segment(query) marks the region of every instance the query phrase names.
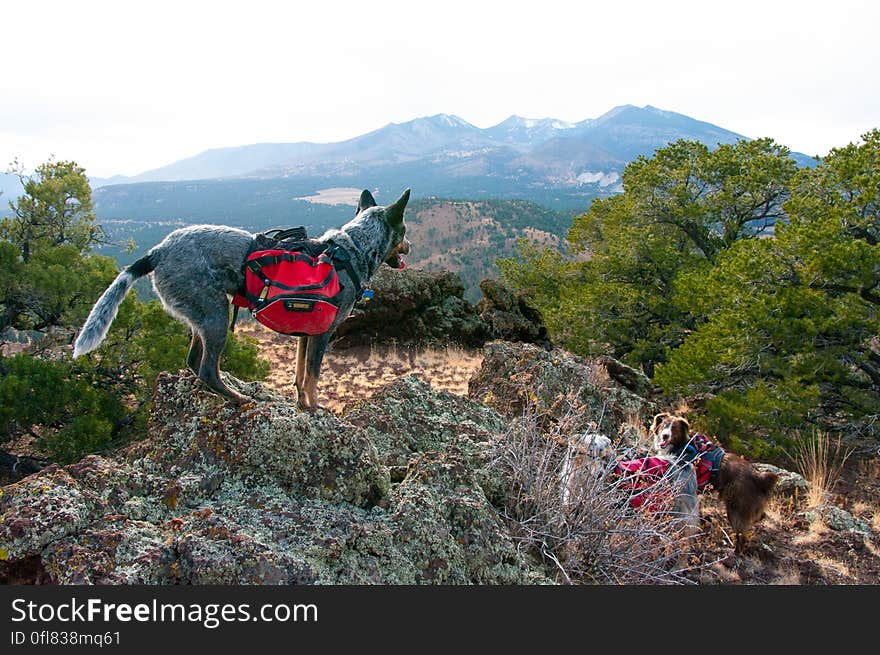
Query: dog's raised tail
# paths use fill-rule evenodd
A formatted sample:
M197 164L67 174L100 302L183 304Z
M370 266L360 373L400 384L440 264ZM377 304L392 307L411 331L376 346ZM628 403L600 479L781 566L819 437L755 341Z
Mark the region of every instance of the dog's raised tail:
M154 270L155 264L150 253L124 269L116 278L100 297L90 312L75 342L73 355L74 359L93 350L105 339L109 328L116 316L120 305L136 279L148 274Z

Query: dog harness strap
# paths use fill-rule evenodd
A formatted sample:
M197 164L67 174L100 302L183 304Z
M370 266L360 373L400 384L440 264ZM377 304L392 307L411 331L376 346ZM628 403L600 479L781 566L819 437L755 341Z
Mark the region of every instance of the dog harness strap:
M330 263L330 259L323 254L317 258L313 258L306 254L290 252L286 252L275 255L268 255L254 258L248 261L246 265L254 272L259 274L260 270L264 267L277 264L283 261L294 263L295 262L304 262L309 264L314 267L321 263Z
M325 252L328 257L336 264L340 265L343 270L348 274L354 285L357 299L363 294L363 288L360 278L351 263L351 256L349 252L336 241L331 240L327 242L331 245Z
M261 234L274 241L280 241L292 238L296 238L301 240L305 240L308 238L306 228L302 226L291 228L284 229L278 228L267 231Z
M275 300L277 296L272 298L255 295L246 290L242 295L249 301L252 311L256 312ZM298 293L294 296L284 295L283 298L290 298L292 297L310 300L320 300L338 307L339 303L337 296L326 296L318 294Z

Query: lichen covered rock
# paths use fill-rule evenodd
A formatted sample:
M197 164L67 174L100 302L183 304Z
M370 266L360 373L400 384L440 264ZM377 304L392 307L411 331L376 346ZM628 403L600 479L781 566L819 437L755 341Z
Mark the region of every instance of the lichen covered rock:
M774 493L782 495L803 497L809 490L809 484L803 476L795 472L780 468L768 463L757 462L752 465L760 472L777 474L777 481L774 487Z
M417 269L398 271L381 267L371 279L372 300L359 302L352 315L339 327L334 335L337 347L359 345L379 339L421 343L452 342L471 347L481 347L485 342L496 339L535 343L548 349L551 345L548 332L538 311L531 307L523 295L515 292L500 281L492 279L481 282L482 298L475 306L465 299L465 288L458 274L447 271L429 271Z
M495 483L483 468L491 441L504 433L505 421L496 413L465 398L434 392L416 377L398 381L371 400L351 408L344 420L324 411L308 415L260 386L229 381L259 399L240 408L204 390L191 373L159 375L146 438L112 457L90 456L67 467L51 466L1 490L0 511L0 578L75 584L379 584L458 583L516 584L546 582L538 566L517 550L486 494ZM391 484L389 469L398 470L398 484Z
M415 582L449 583L518 584L541 580L537 574L531 574L523 568L520 555L483 492L467 456L452 449L446 452L428 452L418 456L411 463L406 477L393 493L393 519L398 529L397 538L415 566Z
M563 417L573 407L577 407L579 416L571 426L572 431L596 430L609 435L617 435L629 419L649 413L654 409L648 401L611 379L603 367L560 349L549 351L531 344L498 341L486 344L481 369L469 382L469 396L474 400L484 404L511 418L521 417L527 405L538 414L557 420ZM595 424L577 423L578 419Z
M454 444L461 452L469 454L471 464L477 467L481 465L480 458L485 456L492 441L505 432L508 423L496 411L472 401L446 392L434 392L428 383L416 376L407 376L390 384L370 399L360 401L346 408L345 420L366 430L379 451L379 457L392 471L392 479L401 480L409 462L416 453L437 450L445 450Z
M871 529L868 523L854 516L845 510L834 505L826 504L822 504L805 513L806 518L811 522L820 520L831 529L836 531L857 533L866 536L871 536Z
M163 375L158 380L150 421L151 432L160 436L158 446L143 454L144 459L156 465L157 469L180 480L180 493L194 486L194 501L198 502L199 493L217 484L217 480L232 473L255 483L274 483L304 497L348 502L357 505L376 500L388 493L388 471L379 463L376 451L362 429L340 422L331 413L306 414L279 397L238 407L212 394L192 392L193 378ZM180 470L188 473L191 479L185 481L179 474Z
M358 303L351 317L341 324L334 335L338 347L367 343L375 339L415 342L450 341L477 348L489 337L486 327L471 304L464 299L464 286L459 276L448 271L432 272L418 269L392 270L386 267L381 267L369 282L374 298Z

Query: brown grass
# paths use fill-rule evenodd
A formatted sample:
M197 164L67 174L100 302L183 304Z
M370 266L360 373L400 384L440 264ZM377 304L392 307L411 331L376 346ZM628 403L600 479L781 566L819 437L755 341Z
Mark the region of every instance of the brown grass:
M607 584L686 583L691 581L684 575L704 567L694 551L695 535L684 528L680 517L669 507L646 510L632 508L628 501L633 491L625 489L620 478L611 474L615 461L583 459L574 469L569 467L578 436L572 426L584 424L582 409L573 404L560 419L548 425L545 416L530 405L497 445L492 468L499 469L511 485L511 491L505 496L501 514L519 546L545 563L549 575L561 583L574 584L594 583ZM664 490L675 493L670 480L658 483Z
M809 507L815 507L829 501L834 488L842 472L846 462L853 450L843 448L839 437L834 441L826 432L816 432L808 438L800 441L790 455L802 474L809 484L809 490L805 499Z
M401 377L413 374L421 375L434 389L460 395L467 395L468 380L482 365L482 352L451 345L417 347L390 342L380 344L328 351L324 359L318 389L320 403L339 414L347 403L372 396L377 390ZM258 323L242 321L236 330L257 339L261 356L271 361L271 374L265 384L290 398L295 398L295 370L297 339L274 333Z

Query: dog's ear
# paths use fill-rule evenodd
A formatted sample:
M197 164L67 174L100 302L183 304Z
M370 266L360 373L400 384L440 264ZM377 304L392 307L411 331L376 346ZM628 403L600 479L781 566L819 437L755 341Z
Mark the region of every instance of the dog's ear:
M668 417L670 416L669 414L664 412L665 413L660 413L655 416L652 423L651 427L651 431L655 431L660 424Z
M410 189L406 189L400 197L392 204L386 207L385 214L386 221L393 226L397 226L403 223L404 217L404 211L410 196Z
M362 211L371 207L377 206L375 199L369 191L365 189L361 192L355 216L356 215L360 214Z
M677 418L672 422L671 429L673 436L672 442L682 446L687 442L690 427L689 422L685 419L681 418Z

